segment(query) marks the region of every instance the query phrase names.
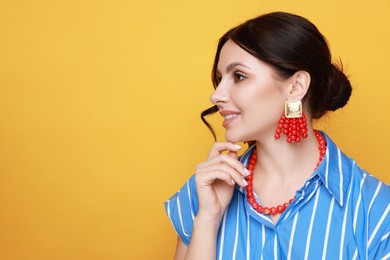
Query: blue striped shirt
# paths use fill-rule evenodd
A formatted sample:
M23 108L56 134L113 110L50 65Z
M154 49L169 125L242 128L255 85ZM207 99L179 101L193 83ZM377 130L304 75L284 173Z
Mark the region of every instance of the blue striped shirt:
M246 198L246 190L237 186L233 194L232 199L223 217L217 238L217 259L363 259L390 259L390 187L361 169L352 159L348 157L332 142L328 136L323 133L327 141L327 152L321 164L313 174L296 193L296 198L282 214L275 225L268 216L258 213L252 209ZM191 238L193 222L198 210L198 204L194 174L172 198L165 202L165 209L177 233L183 242L188 246ZM239 158L243 164L247 165L254 146L252 146Z

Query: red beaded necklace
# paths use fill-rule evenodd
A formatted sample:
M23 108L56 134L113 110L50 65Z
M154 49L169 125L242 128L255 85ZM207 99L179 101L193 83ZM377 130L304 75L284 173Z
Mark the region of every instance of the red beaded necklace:
M278 205L274 207L263 207L257 203L254 197L253 188L254 170L257 159L257 153L256 149L254 149L248 164L248 169L250 173L246 178L248 184L246 187L248 201L251 205L253 209L260 213L268 215L274 215L279 213L283 213L286 208L292 203L295 198L291 199L287 202L281 205ZM320 153L319 160L315 169L316 170L320 164L324 157L326 152L326 142L324 137L316 130L313 131L317 139L319 146L319 151Z

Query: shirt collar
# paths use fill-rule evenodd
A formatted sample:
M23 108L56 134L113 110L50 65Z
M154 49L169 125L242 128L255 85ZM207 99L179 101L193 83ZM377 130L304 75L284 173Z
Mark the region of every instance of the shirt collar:
M347 194L347 190L350 182L351 176L351 169L355 166L355 162L343 153L330 138L323 132L319 132L326 138L327 148L326 154L322 162L314 174L318 174L320 178L324 185L332 196L336 199L340 206L343 206Z
M309 179L311 179L317 174L321 180L328 191L335 199L339 204L341 206L343 206L344 202L351 176L351 168L355 166L355 162L346 156L327 135L323 131L319 131L326 139L327 146L327 150L325 155L321 163L317 169ZM244 153L243 155L239 157L239 160L246 168L250 158L253 151L256 146L255 144L252 144ZM237 190L238 189L243 193L245 193L245 189L236 185Z

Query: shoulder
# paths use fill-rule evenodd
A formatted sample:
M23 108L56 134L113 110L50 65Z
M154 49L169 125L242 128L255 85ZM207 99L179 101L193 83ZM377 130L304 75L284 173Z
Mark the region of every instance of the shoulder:
M339 196L341 201L347 198L350 193L350 199L368 201L373 203L377 202L390 203L390 187L386 184L362 168L351 158L341 151L341 150L326 134L322 132L326 139L327 143L327 151L325 163L322 164L319 175L332 192L335 195Z
M360 191L356 194L361 196L368 205L367 210L371 211L373 206L379 204L385 208L390 204L390 186L365 170L359 167L356 163L353 168L352 174L351 176L353 184Z
M369 254L376 252L381 248L386 248L385 251L389 252L390 248L390 244L384 246L384 242L390 233L390 186L384 182L369 173L354 163L351 173L350 194L350 209L352 212L354 227L356 234L365 234L366 241Z
M362 169L360 169L360 174L355 177L359 179L360 183L360 194L357 195L361 197L361 207L364 212L355 211L358 215L356 222L366 230L367 246L369 255L373 255L371 259L377 259L378 256L390 254L390 244L388 239L390 232L390 186ZM364 219L360 217L364 215Z
M356 202L362 202L368 215L372 215L373 211L378 212L379 209L385 210L390 205L390 186L373 175L361 167L352 159L343 153L341 152L340 159L341 157L343 162L339 164L340 172L342 171L343 178L345 178L344 186L346 194L349 193L350 198Z
M361 238L365 238L364 243L372 260L383 253L388 254L390 251L390 243L386 242L390 232L390 186L365 170L356 164L356 162L350 159L352 163L349 172L350 176L348 197L349 207L347 207L351 212L351 218L355 235Z

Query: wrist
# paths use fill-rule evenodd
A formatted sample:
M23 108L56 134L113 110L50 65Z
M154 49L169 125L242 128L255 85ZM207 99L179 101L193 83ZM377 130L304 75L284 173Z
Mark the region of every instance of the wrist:
M217 237L221 220L221 218L219 217L207 214L197 213L199 214L195 217L194 222L191 239L187 250L185 259L216 259Z
M194 225L197 226L201 226L206 228L210 230L211 231L218 231L220 224L221 224L222 216L216 215L202 214L200 211L196 217L195 217L194 221Z

